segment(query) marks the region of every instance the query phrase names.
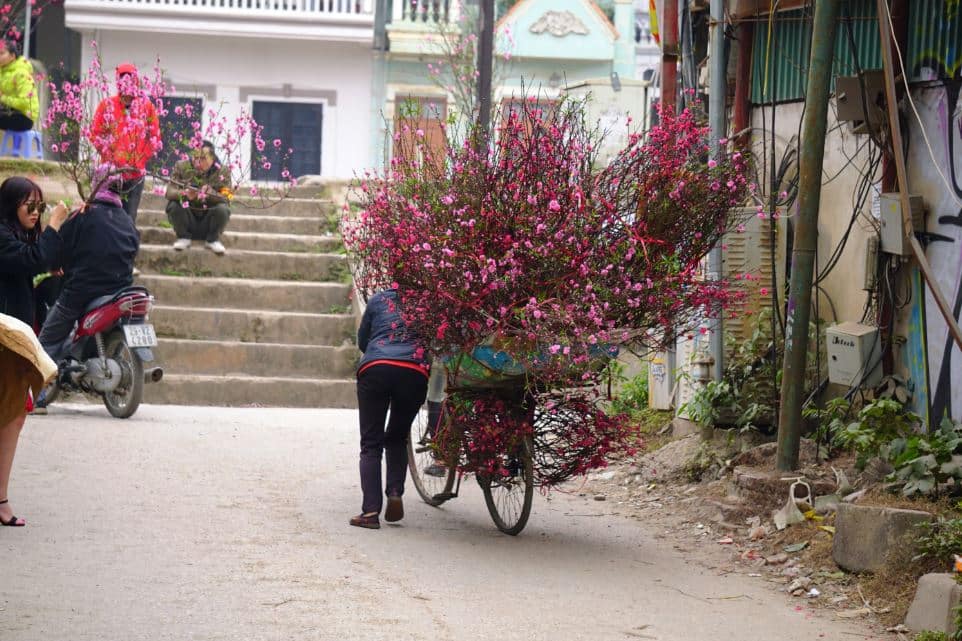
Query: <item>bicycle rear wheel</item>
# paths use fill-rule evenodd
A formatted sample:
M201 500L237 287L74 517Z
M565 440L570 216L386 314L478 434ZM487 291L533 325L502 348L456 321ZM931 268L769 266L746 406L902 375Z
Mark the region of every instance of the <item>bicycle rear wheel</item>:
M408 440L408 464L413 483L418 493L427 504L436 507L448 500L455 481L456 465L449 465L438 459L438 454L433 446L434 429L432 429L432 420L440 420L443 409L433 412L429 409L430 405L442 405L425 402L412 424L410 436Z
M497 528L503 533L514 536L520 533L524 528L530 515L534 490L533 463L533 441L530 436L523 439L521 450L508 459L505 466L511 473L508 477L496 477L478 475L477 479L483 493L488 510Z

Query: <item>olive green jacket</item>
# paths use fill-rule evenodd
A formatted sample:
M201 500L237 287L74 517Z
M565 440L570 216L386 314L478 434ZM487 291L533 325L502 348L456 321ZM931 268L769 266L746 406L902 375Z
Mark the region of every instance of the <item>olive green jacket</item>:
M199 172L190 160L184 160L175 164L166 193L166 199L173 201L182 201L186 190L191 187L201 192L197 198L189 201L190 208L194 210L200 210L220 204L229 203L230 196L223 194L223 190L231 191L230 175L227 169L216 163L206 172Z

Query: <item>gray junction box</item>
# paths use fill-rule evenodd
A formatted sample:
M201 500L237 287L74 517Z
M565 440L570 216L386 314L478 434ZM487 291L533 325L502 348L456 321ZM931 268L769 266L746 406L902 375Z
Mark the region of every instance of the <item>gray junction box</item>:
M829 327L826 331L829 381L848 387L860 386L875 387L882 381L882 357L879 330L875 327L852 322L846 322Z

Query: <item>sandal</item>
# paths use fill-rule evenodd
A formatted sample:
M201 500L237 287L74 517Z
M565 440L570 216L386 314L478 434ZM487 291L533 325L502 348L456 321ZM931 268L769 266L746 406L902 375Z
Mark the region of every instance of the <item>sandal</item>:
M369 529L380 529L380 524L378 514L375 513L370 515L362 513L350 519L349 523L353 526Z
M22 527L26 525L25 521L15 516L11 516L11 517L7 522L0 518L0 525L4 526L15 527ZM8 499L0 501L0 505L9 503Z

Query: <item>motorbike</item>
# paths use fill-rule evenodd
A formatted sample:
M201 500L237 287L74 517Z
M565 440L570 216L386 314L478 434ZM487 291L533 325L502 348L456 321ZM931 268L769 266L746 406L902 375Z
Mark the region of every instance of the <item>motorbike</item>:
M144 383L158 383L163 377L163 368L153 365L155 359L152 349L158 344L154 327L148 321L154 300L146 288L132 285L111 295L98 298L91 302L60 350L58 379L45 389L43 402L48 406L63 392L76 392L100 396L110 414L118 418L128 418L136 412L142 400Z

